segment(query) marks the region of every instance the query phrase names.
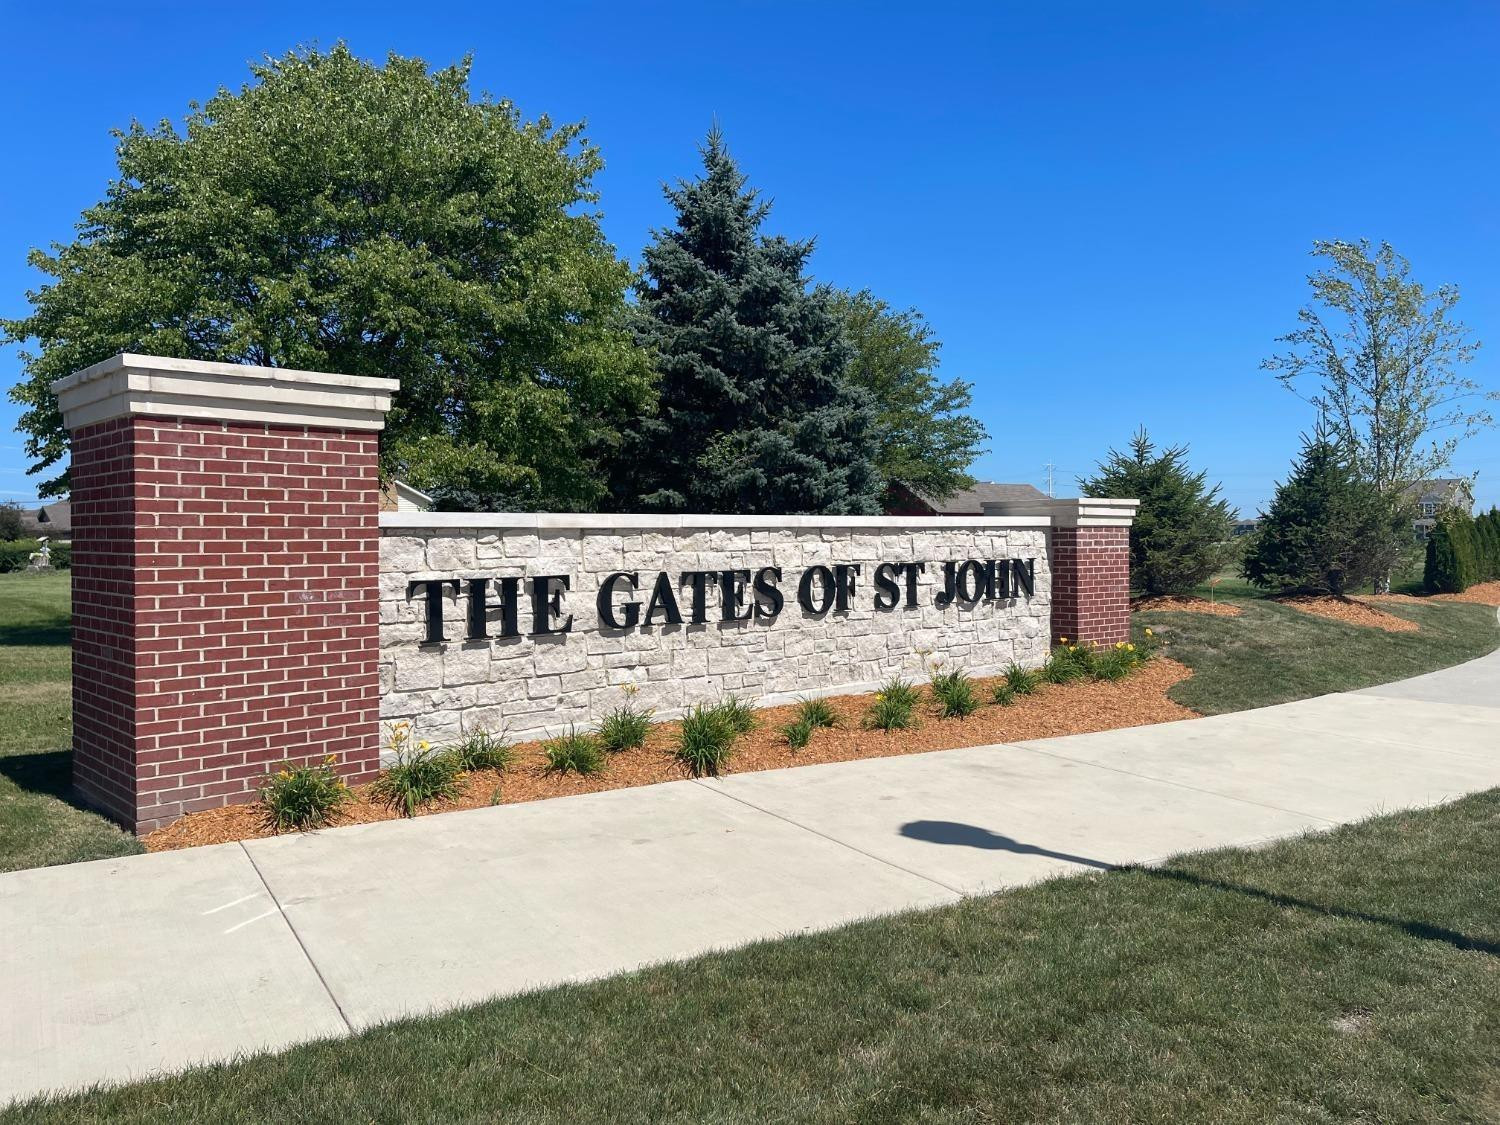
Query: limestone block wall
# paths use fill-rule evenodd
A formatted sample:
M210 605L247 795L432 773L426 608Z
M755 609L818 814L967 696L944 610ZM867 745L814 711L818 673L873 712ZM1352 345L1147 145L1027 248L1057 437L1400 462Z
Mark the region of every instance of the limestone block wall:
M666 718L730 694L759 705L801 697L870 690L892 674L921 678L933 658L976 675L994 673L1013 660L1032 666L1044 661L1048 647L1051 580L1046 517L898 518L493 515L389 512L381 514L380 665L382 718L413 720L422 736L440 742L480 728L526 739L588 726L625 699L622 685L638 685L636 700ZM946 583L945 562L1020 560L1033 576L1031 593L1002 578L993 585L994 596L936 604ZM546 623L556 629L571 615L571 632L533 635L535 606L524 584L516 600L518 636L505 636L504 612L494 602L501 579L565 576L569 584ZM632 599L644 614L659 572L668 573L684 623L666 624L664 610L635 628L610 628L600 618L596 598L611 573L636 573L639 589L620 579L610 603L620 621ZM807 568L845 566L846 608L813 612L799 604L799 588ZM923 572L898 571L896 605L876 608L878 566L921 563ZM469 640L472 578L489 578L483 640ZM427 582L437 582L443 610L442 641L429 641ZM754 589L754 578L768 567L779 568L780 613L770 616L773 599ZM704 582L704 622L694 623L691 572L715 572ZM725 620L723 571L746 573L729 580L732 621ZM826 573L810 584L814 610L820 607ZM971 567L967 593L980 592L984 577Z

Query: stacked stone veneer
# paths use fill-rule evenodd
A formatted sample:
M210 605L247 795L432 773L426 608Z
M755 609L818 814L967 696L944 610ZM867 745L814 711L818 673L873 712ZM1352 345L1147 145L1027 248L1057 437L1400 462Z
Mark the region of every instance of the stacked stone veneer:
M622 685L639 685L636 701L666 717L731 694L750 702L773 703L799 696L865 690L894 674L923 678L930 658L975 674L994 673L1013 660L1035 666L1047 654L1051 587L1045 519L743 519L724 517L494 517L384 513L382 520L380 617L382 714L386 720L412 719L422 735L437 741L481 729L532 738L591 723L625 700ZM750 569L780 566L785 606L774 621L718 622L718 590L709 588L707 624L601 630L595 595L611 571L638 571L646 588L659 571ZM571 634L465 643L466 593L446 597L447 643L424 646L424 599L406 596L412 580L552 574L572 577L563 610L575 617ZM943 560L1035 559L1033 596L938 608L932 603ZM795 585L805 567L842 563L862 566L850 609L814 617L797 606ZM877 563L926 561L916 608L874 609L872 577ZM429 526L469 519L473 526Z

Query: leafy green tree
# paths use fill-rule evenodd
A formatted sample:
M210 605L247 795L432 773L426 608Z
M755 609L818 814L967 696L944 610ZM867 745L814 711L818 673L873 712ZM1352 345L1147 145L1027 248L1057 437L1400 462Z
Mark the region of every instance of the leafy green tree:
M1473 520L1465 513L1454 510L1440 514L1427 541L1424 571L1424 586L1430 593L1461 593L1476 582L1479 576Z
M1373 483L1359 477L1348 453L1325 433L1307 439L1291 476L1279 486L1243 560L1242 574L1255 585L1280 592L1322 592L1340 596L1387 573L1389 544L1396 535L1407 534L1408 523Z
M1410 277L1410 263L1385 242L1375 249L1364 239L1358 243L1315 241L1312 254L1332 264L1308 277L1314 300L1298 312L1299 328L1279 339L1289 350L1262 363L1280 382L1312 404L1351 454L1355 470L1394 505L1407 485L1439 475L1447 468L1460 441L1495 423L1485 401L1500 398L1459 373L1480 346L1452 315L1459 300L1458 288L1447 284L1431 292ZM1389 546L1393 561L1405 544L1398 539ZM1388 589L1389 573L1377 580L1379 589Z
M987 433L979 421L967 413L972 404L972 385L956 378L942 383L935 375L941 345L930 325L917 309L896 310L867 290L851 293L832 289L828 296L855 353L845 377L869 393L877 408L880 437L876 465L888 481L898 481L929 497L944 498L975 483L967 469L982 452Z
M1219 496L1219 486L1207 487L1205 472L1192 473L1187 465L1187 446L1173 446L1158 453L1143 427L1133 438L1128 453L1111 450L1094 477L1078 481L1083 495L1099 498L1135 498L1141 501L1130 535L1132 588L1147 595L1185 594L1212 575L1228 556L1234 513Z
M0 541L8 541L21 539L25 533L25 529L23 521L23 510L13 502L0 503Z
M813 244L759 233L770 207L747 184L715 127L701 150L704 175L665 191L677 213L676 226L658 231L644 253L645 276L638 286L640 342L653 354L660 380L658 411L641 422L617 464L615 501L623 507L711 512L877 514L884 483L874 461L879 444L875 410L866 393L844 380L852 353L826 293L809 290L805 269Z
M119 175L101 202L85 211L74 241L30 258L51 281L31 295L31 314L4 324L8 339L39 344L24 354L26 379L13 390L37 470L55 467L68 451L50 382L120 351L400 378L402 383L382 441L383 468L448 501L523 508L588 507L602 495L599 461L614 448L622 424L651 403L651 375L626 323L625 293L632 275L601 234L590 184L602 161L575 126L523 121L509 102L471 99L468 61L431 73L421 60L390 56L382 68L338 48L292 54L251 67L253 82L192 107L184 127L132 125L118 140ZM42 486L46 496L67 492L63 474Z

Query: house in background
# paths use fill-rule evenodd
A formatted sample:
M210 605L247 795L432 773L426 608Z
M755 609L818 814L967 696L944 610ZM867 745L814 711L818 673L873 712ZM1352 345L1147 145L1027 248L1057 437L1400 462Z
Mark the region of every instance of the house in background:
M1414 508L1413 528L1414 536L1420 542L1430 537L1438 513L1445 509L1456 509L1471 515L1474 502L1470 481L1465 478L1443 478L1412 483L1403 492L1404 497Z
M886 515L909 516L979 516L984 514L983 503L1024 499L1044 499L1047 495L1033 485L989 482L976 482L972 488L962 490L945 499L930 498L898 481L892 481L885 496Z
M72 537L71 502L64 500L54 502L25 510L22 515L22 522L26 535L33 538L47 537L53 542L70 544Z
M379 508L383 511L432 511L435 502L432 497L399 480L392 480L382 485Z

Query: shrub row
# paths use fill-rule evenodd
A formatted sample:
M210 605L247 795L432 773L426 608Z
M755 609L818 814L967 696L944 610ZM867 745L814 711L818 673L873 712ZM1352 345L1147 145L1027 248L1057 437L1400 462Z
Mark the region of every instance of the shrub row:
M1492 508L1490 512L1474 517L1463 511L1449 510L1439 516L1427 544L1423 584L1430 593L1460 593L1476 583L1500 579L1500 509Z
M40 541L33 539L19 539L15 540L0 541L0 574L25 570L29 564L32 554L40 549Z

